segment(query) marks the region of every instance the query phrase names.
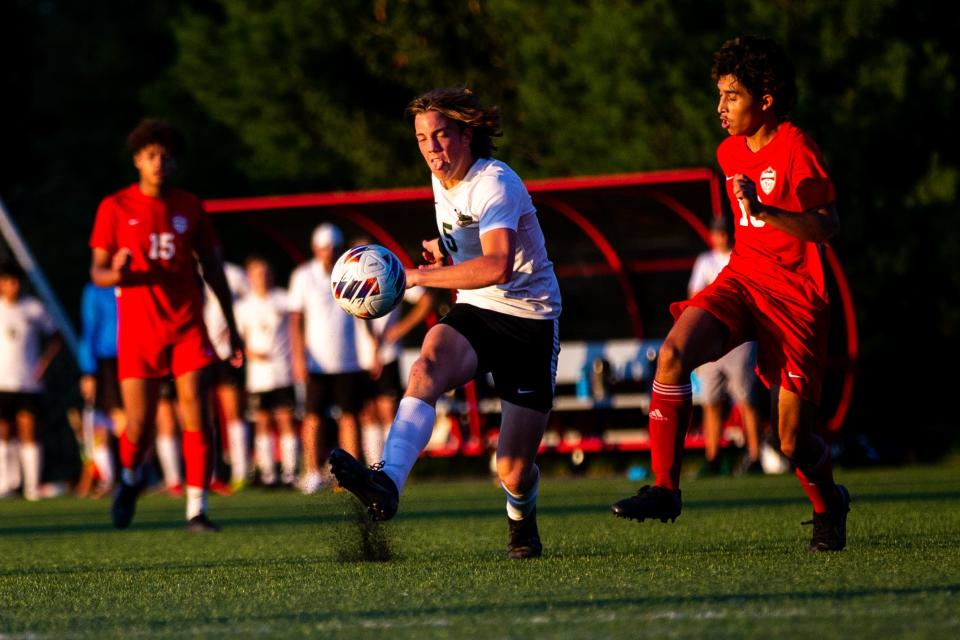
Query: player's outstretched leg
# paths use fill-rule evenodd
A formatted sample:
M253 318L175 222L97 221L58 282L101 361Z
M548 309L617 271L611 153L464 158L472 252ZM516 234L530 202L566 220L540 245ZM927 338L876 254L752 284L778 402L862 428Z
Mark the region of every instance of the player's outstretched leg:
M382 469L383 462L367 467L353 457L350 453L338 448L332 451L329 458L332 472L337 479L341 487L351 492L365 506L370 517L376 521L385 521L393 517L398 509L399 493L397 486Z
M844 549L846 544L846 522L851 500L848 490L842 485L835 485L840 496L840 503L838 507L824 513L813 512L813 519L803 524L813 524L813 532L809 549L816 552L825 551L839 551Z

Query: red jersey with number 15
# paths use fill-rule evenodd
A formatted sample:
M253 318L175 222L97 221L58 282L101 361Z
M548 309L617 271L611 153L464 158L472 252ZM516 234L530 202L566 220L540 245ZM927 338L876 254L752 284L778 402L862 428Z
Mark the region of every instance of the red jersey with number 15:
M208 215L204 212L199 197L174 187L163 197L157 198L144 195L136 183L105 198L99 207L89 245L106 251L113 255L123 247L131 252L131 272L145 273L149 284L124 286L119 289L118 310L120 326L136 327L138 334L164 340L172 340L185 329L202 325L203 301L195 254L204 254L217 246L217 239Z
M815 142L791 122L782 122L772 140L756 153L749 149L745 136L731 136L718 146L717 157L726 178L726 187L735 218L735 243L728 268L774 293L815 303L825 304L827 300L821 244L803 240L747 215L741 208L734 194L732 176L738 173L745 175L755 183L760 202L786 211L799 213L835 202L834 187L826 172L824 160Z

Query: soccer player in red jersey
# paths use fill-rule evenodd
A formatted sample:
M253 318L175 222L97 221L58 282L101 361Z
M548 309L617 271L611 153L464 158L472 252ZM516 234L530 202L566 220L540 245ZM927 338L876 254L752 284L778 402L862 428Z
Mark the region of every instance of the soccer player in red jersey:
M725 42L714 56L712 74L720 93L718 109L721 125L731 135L718 147L718 161L726 177L727 192L736 215L735 246L729 263L712 284L690 300L670 305L676 322L661 347L650 407L650 434L655 485L612 505L613 512L623 518L673 520L681 513L679 476L684 438L691 416L690 372L699 365L713 361L745 341L758 340L758 375L772 393L772 422L778 426L782 451L791 461L814 510L811 551L843 550L846 542L846 518L850 501L847 490L834 482L829 448L822 435L819 402L827 351L829 307L824 275L823 245L838 229L834 190L818 147L805 133L786 119L797 98L794 69L782 48L769 38L741 37Z
M141 485L140 465L153 437L160 386L165 377L173 375L183 418L183 447L186 471L188 530L198 532L219 530L206 516L206 496L210 478L209 442L210 432L206 419L204 371L216 359L203 323L202 286L197 266L222 306L230 333L234 366L241 366L243 357L217 237L199 198L169 184L185 142L181 133L163 120L148 119L140 123L127 139L140 180L102 200L89 244L92 250L91 276L96 285L118 287L118 373L128 426L120 440L121 478L112 506L113 525L120 530L130 526Z

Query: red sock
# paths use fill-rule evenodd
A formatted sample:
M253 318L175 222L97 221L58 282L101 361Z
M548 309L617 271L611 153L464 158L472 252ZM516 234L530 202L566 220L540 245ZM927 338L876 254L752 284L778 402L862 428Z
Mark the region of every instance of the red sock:
M119 437L119 455L122 467L131 471L135 469L140 460L139 443L132 442L128 436L128 432L126 431Z
M671 385L660 383L654 380L649 413L649 431L651 443L652 466L656 479L656 485L672 490L678 490L684 440L690 422L692 411L691 384Z
M832 464L829 448L822 439L816 437L814 441L821 444L823 448L820 456L814 464L804 469L798 464L795 469L795 474L800 481L801 485L813 506L814 512L820 514L828 512L831 504L836 504L840 497L833 477Z
M188 487L208 488L209 482L209 447L203 433L199 431L184 431L182 435L182 446L185 465L185 480Z

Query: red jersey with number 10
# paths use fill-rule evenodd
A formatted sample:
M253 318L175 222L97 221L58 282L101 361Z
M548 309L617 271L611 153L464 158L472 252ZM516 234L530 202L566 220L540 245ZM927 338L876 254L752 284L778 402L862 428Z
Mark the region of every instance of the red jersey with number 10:
M120 287L118 303L119 324L124 327L136 327L137 333L164 341L174 340L186 329L202 325L203 301L195 254L204 254L216 247L217 239L208 215L203 211L200 199L184 190L173 189L161 198L145 196L136 183L105 198L99 207L89 244L91 248L104 249L112 255L124 247L131 252L131 272L146 274L147 284Z
M735 244L728 268L775 294L779 293L792 298L799 296L808 302L824 304L827 299L821 244L803 240L747 215L741 208L734 194L732 176L738 173L745 175L755 183L760 202L787 211L799 213L835 202L835 192L818 147L803 131L789 122L782 122L772 140L756 153L749 149L745 136L731 136L719 146L717 153L719 163L727 179L726 187L735 218Z

